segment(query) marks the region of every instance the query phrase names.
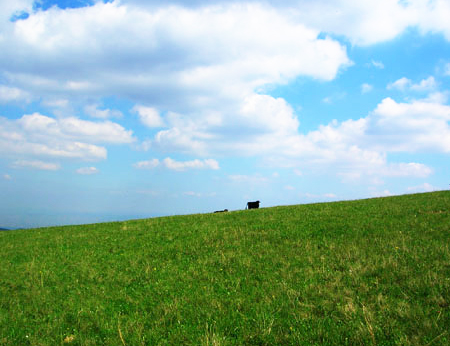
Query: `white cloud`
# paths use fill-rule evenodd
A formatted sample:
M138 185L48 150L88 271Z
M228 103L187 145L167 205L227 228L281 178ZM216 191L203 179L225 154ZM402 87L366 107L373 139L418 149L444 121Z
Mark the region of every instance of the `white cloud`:
M130 143L134 141L131 130L126 130L120 125L111 121L95 122L88 121L73 117L61 119L57 122L62 133L77 138L82 138L93 141L97 143L113 143L117 144Z
M318 0L314 1L290 0L281 1L275 0L267 0L272 6L293 16L298 20L322 31L345 36L351 40L353 44L368 45L377 43L392 39L400 34L409 27L417 27L421 33L442 33L450 42L450 26L448 19L450 12L450 5L447 0L367 0L363 1L343 0ZM195 7L208 5L211 1L173 1L169 3ZM141 0L126 0L126 3L143 4ZM218 0L211 2L214 4L223 2Z
M389 197L394 195L393 193L386 189L382 191L374 190L371 191L371 197Z
M219 169L219 165L217 161L213 159L207 159L201 160L197 159L189 161L176 161L167 156L161 163L158 159L154 159L146 161L140 161L132 166L139 169L153 169L161 165L168 169L178 171L184 171L190 169L208 169L217 170Z
M16 168L29 168L41 170L46 170L53 171L58 170L61 168L59 164L52 163L40 161L38 160L18 160L13 163L13 167Z
M404 91L411 86L411 80L406 78L407 77L403 77L392 83L388 84L387 89L390 90L395 89L399 90Z
M10 24L10 19L16 15L16 16L22 13L28 13L32 11L34 0L17 0L13 1L0 1L0 40L4 39L7 34L6 30Z
M27 92L15 87L10 87L2 85L0 85L0 103L5 103L15 101L21 101L30 102L31 98L30 94Z
M45 100L41 103L45 106L53 108L68 108L69 106L69 100L60 98L62 99L51 99Z
M101 97L107 95L120 95L165 111L184 112L198 106L213 108L237 100L264 85L284 83L300 75L327 80L333 79L340 68L350 65L345 47L330 38L317 39L320 32L344 35L356 44L369 45L394 38L408 27L415 26L424 32L442 32L450 40L450 26L447 22L448 6L444 0L429 1L421 0L400 1L384 0L353 1L345 0L332 1L320 0L314 2L302 1L251 1L247 3L195 1L196 6L184 1L168 2L118 1L104 3L99 1L92 6L68 10L53 8L46 11L30 12L30 18L12 23L6 19L19 9L31 9L32 1L20 1L18 5L2 5L4 33L0 42L0 49L3 53L1 66L13 88L19 88L34 95L58 96L62 94ZM371 60L371 65L382 69L382 61ZM28 64L28 56L38 56L34 64ZM97 115L106 116L100 109ZM174 3L183 6L169 6ZM115 37L112 45L110 37Z
M166 118L168 129L159 131L151 143L151 147L166 151L178 151L190 154L195 153L202 156L208 156L211 152L225 154L235 152L244 155L254 155L270 150L280 142L284 142L297 133L299 122L291 107L281 98L276 98L266 95L250 94L239 103L230 105L223 110L194 114L181 114L169 113Z
M177 161L172 159L168 157L162 161L166 168L173 170L179 171L183 171L189 169L210 169L217 170L219 169L219 165L217 161L213 159L198 160L198 159L190 161Z
M408 103L398 103L387 97L365 118L340 122L334 121L304 135L295 135L290 138L289 144L277 151L277 161L285 165L285 160L290 160L293 166L302 167L302 170L308 169L325 171L333 166L333 170L339 176L350 182L365 178L375 181L383 177L427 177L433 173L431 168L423 164L415 162L389 162L388 153L407 152L411 153L420 152L450 152L450 106L432 102L428 100L415 100Z
M333 193L328 193L324 194L324 197L328 198L333 199L337 198L337 195Z
M438 104L443 104L447 103L450 93L449 91L445 91L441 92L439 91L435 91L437 92L432 92L424 99L423 100L424 102Z
M299 195L302 196L309 198L316 199L325 199L323 198L330 199L334 199L338 196L332 193L318 194L307 193L303 193Z
M343 0L332 1L328 0L305 1L297 0L280 2L272 0L270 2L275 6L285 6L288 11L293 12L300 21L314 28L319 28L323 31L346 36L353 44L365 46L391 40L404 32L407 28L414 27L424 34L431 33L442 33L449 42L450 40L450 25L448 19L450 12L450 6L447 0L410 0L406 1L384 0L367 0L363 1Z
M131 110L138 113L141 122L145 125L150 128L159 127L164 127L165 125L163 120L159 113L155 108L151 107L146 107L137 105Z
M96 143L121 144L133 142L132 132L126 130L121 126L115 123L109 121L99 122L92 122L73 117L56 119L38 113L34 113L29 115L25 115L16 120L9 120L0 116L0 152L7 155L12 155L16 154L36 156L48 156L66 158L77 158L85 160L92 160L105 159L107 154L106 148L96 145Z
M384 67L384 64L380 61L371 60L371 65L379 69L384 69L385 65Z
M392 177L419 177L421 178L429 176L433 172L431 168L423 164L417 163L399 163L395 164L390 164L385 167L383 172L381 172L383 176Z
M297 133L299 122L292 109L288 103L283 98L275 98L265 95L252 94L244 99L244 101L240 110L240 126L243 126L267 133L271 132L286 135Z
M298 5L295 12L301 21L315 28L320 28L325 32L331 32L339 35L343 35L350 39L353 44L362 45L369 45L385 41L392 39L401 33L410 25L415 24L414 12L410 6L405 6L396 1L388 0L369 0L363 1L341 0L334 1L324 0L319 0L312 2L304 1L291 1L290 4Z
M385 98L377 107L367 119L367 137L372 147L385 151L396 152L421 152L425 151L440 152L450 152L450 106L419 100L412 101L411 103L398 103L390 98Z
M151 105L158 109L178 112L200 107L216 108L220 104L238 101L259 87L269 84L286 82L300 75L325 80L333 80L340 68L350 65L345 46L330 38L318 39L321 30L312 30L281 11L261 3L223 3L219 6L208 6L192 9L174 6L168 6L149 9L115 1L111 3L98 2L92 6L68 10L55 8L30 14L28 19L9 24L9 34L0 41L0 50L4 52L0 66L7 74L8 80L15 87L20 87L35 95L56 97L63 95L97 97L120 94L139 103ZM28 56L38 56L33 65L28 63ZM112 45L110 37L115 37Z
M447 41L450 41L450 24L448 20L450 13L450 3L446 0L415 0L411 2L415 12L415 16L416 22L420 30L425 33L442 33L445 37Z
M146 141L145 147L167 152L175 151L206 156L210 150L241 150L237 144L245 144L241 152L250 154L272 147L278 138L285 139L296 132L299 122L285 100L258 94L254 91L268 84L285 83L300 75L326 80L332 80L340 69L350 64L345 47L330 38L318 39L319 31L310 29L268 6L261 4L224 4L214 7L206 6L196 10L177 7L160 7L151 11L118 3L98 3L90 7L68 11L54 9L34 14L27 19L14 24L12 47L20 48L15 52L27 52L27 56L40 53L39 68L32 69L29 64L18 66L13 72L5 61L9 81L35 93L43 94L48 99L60 99L62 95L69 96L99 97L103 95L118 94L152 107L135 106L134 110L138 113L143 123L150 127L168 126L156 135L152 142ZM110 113L91 104L84 110L92 116L108 117ZM72 128L85 129L85 125L72 120ZM54 66L63 71L63 79ZM109 37L115 37L114 44L110 44ZM167 115L162 119L160 109Z
M423 80L416 84L412 83L410 79L403 77L392 83L388 84L387 89L389 90L396 89L401 91L405 91L409 90L417 92L427 92L435 90L437 88L437 84L433 76L431 76Z
M82 175L91 175L99 173L99 170L95 167L83 167L76 170L76 173Z
M8 174L4 174L3 177L4 180L12 180L12 177Z
M419 192L431 192L439 190L439 189L428 183L424 183L424 184L418 186L408 187L406 191L414 193Z
M153 159L151 160L145 161L141 161L134 164L133 167L140 169L152 169L157 167L160 165L160 161L157 159Z
M142 1L127 1L108 3L96 2L93 6L65 11L57 8L30 14L28 19L2 24L5 30L0 31L0 49L3 53L0 65L9 95L15 89L46 100L90 99L86 112L92 116L110 117L113 111L98 108L95 99L116 94L137 104L135 110L146 125L153 128L165 127L142 147L169 152L175 151L201 157L218 154L263 155L275 162L289 162L289 167L317 167L336 164L342 176L373 174L392 175L393 167L388 158L389 152L435 150L448 152L448 119L437 114L446 110L438 98L404 103L384 101L366 118L327 125L305 134L298 133L300 121L285 99L263 95L265 86L287 83L301 75L327 81L335 78L339 70L351 64L344 45L329 37L319 39L319 33L345 35L353 44L367 45L391 39L413 25L425 32L447 32L449 26L443 19L447 8L444 2L372 0L362 2L345 0L291 1L282 2L276 1L241 3L196 1L196 6L182 1L175 2L181 6L167 6L167 2L149 5ZM73 117L57 119L33 115L18 121L0 119L0 151L26 154L97 159L106 158L106 149L97 143L129 143L133 141L132 133L112 122L93 123ZM416 84L405 77L395 82L389 87L420 92L435 90L435 80L431 77ZM425 167L397 166L399 170L417 175L426 173ZM188 169L186 162L157 162L159 166ZM437 131L443 143L431 139L432 131ZM20 7L1 4L6 11L15 11ZM372 67L383 68L382 62L371 60ZM400 132L400 136L395 136L389 125ZM328 100L332 102L340 95L332 95ZM30 2L22 2L20 8L29 6ZM29 65L29 56L38 57ZM429 19L438 14L436 24ZM390 114L396 108L399 116ZM368 91L368 84L360 90ZM149 168L156 164L148 161ZM405 111L412 112L411 118Z
M364 94L368 93L373 90L373 86L367 83L363 83L361 86L361 93Z
M367 117L356 120L348 120L341 123L336 121L305 134L298 134L299 122L291 108L281 99L259 95L246 101L233 119L235 127L231 125L216 127L216 122L195 122L180 115L168 121L169 130L160 131L155 137L152 147L169 148L189 152L196 152L202 155L237 153L241 155L265 156L265 161L275 166L309 169L333 167L337 174L349 181L367 176L373 180L382 177L402 177L406 176L425 177L433 173L428 166L413 162L389 163L387 154L391 152L418 152L429 151L446 152L450 150L449 107L429 100L413 101L409 103L398 103L389 98L385 99ZM239 181L239 176L235 176L232 180Z
M113 118L120 118L123 116L122 112L118 111L119 110L104 109L100 109L98 108L99 106L95 104L93 104L85 106L84 111L85 109L85 113L94 118L104 119Z
M422 92L427 91L431 91L435 89L436 89L437 85L435 80L434 77L431 76L426 79L422 80L420 83L411 85L411 90L416 91Z

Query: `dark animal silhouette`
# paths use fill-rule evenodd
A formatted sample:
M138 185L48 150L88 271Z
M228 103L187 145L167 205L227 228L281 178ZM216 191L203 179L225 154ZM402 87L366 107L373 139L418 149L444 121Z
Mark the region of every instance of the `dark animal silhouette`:
M214 211L214 213L217 213L228 212L228 209L223 209L225 210Z
M259 207L260 201L256 201L254 202L248 202L246 208L247 209L258 209Z

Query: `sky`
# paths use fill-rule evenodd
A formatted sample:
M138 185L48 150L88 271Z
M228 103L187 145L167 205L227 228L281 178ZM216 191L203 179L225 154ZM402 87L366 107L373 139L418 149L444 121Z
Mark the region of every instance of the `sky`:
M260 200L263 207L367 198L449 189L450 179L450 2L446 0L326 0L170 1L119 0L107 1L80 0L0 0L0 228L22 228L99 222L172 215L243 209L248 201Z

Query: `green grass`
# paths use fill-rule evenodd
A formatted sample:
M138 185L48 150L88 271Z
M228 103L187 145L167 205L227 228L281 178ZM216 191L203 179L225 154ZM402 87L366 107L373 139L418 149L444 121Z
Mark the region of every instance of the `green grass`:
M169 217L113 223L0 232L0 346L33 345L286 345L450 345L450 191L423 194L345 202L270 208L224 213Z

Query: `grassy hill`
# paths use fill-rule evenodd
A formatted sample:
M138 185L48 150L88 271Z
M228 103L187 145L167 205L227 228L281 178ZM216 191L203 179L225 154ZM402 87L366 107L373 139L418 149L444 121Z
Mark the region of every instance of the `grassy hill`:
M0 233L0 345L307 345L450 345L450 191L423 194L345 202L280 207L224 213L169 217L122 222L16 231Z

